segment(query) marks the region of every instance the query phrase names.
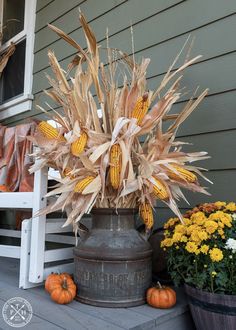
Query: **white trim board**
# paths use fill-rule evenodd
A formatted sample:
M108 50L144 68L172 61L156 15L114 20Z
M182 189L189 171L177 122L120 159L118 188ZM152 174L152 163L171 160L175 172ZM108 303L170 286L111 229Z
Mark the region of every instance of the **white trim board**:
M33 97L31 94L32 90L33 76L34 42L35 37L34 35L36 15L36 6L37 0L25 0L24 30L19 33L0 47L0 53L13 41L16 45L20 42L25 39L26 40L25 57L25 63L24 86L24 90L23 94L11 100L6 102L0 106L0 120L6 119L24 112L32 110L32 101ZM3 1L5 0L0 0L0 19L3 11Z

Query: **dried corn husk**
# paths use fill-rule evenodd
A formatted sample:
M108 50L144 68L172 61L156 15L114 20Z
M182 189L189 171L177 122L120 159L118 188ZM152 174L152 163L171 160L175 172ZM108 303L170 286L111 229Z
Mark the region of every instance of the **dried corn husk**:
M187 163L208 158L206 152L187 153L183 151L184 143L175 139L178 128L207 94L207 90L190 99L179 114L170 113L171 108L180 98L183 92L179 87L185 69L198 60L199 56L192 59L188 57L175 71L174 67L180 58L183 48L179 53L165 75L162 81L155 91L150 91L147 86L146 73L150 60L145 58L138 64L133 57L119 50L109 48L109 39L107 35L107 59L105 64L100 61L101 49L97 43L95 35L87 23L85 17L80 13L80 21L87 44L87 49L83 49L76 41L55 26L48 26L77 51L66 72L61 66L52 51L48 53L54 77L47 77L52 88L45 93L63 110L60 114L50 106L48 112L39 106L44 111L61 126L60 131L55 131L57 137L52 139L48 136L37 133L32 140L39 147L34 156L42 160L40 164L33 166L32 171L47 164L53 164L63 174L57 187L47 195L61 195L42 212L52 212L61 208L68 210L68 218L65 225L72 223L75 227L84 214L89 212L93 206L107 208L138 208L149 231L153 225L152 205L158 199L168 205L177 216L182 219L176 203L181 198L186 200L181 190L183 188L207 194L206 190L198 184L197 175L203 176L200 169ZM73 78L68 79L72 67L76 70ZM170 125L163 130L163 120ZM63 142L57 138L63 132ZM123 81L117 81L117 76L122 77Z

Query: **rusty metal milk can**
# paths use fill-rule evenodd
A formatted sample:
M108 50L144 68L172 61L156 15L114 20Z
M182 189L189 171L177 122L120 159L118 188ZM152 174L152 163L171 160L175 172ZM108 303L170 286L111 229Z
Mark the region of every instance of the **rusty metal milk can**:
M127 307L140 305L145 303L145 293L151 283L151 277L152 273L151 264L151 256L152 252L151 247L134 228L134 217L137 210L131 209L101 209L92 210L92 228L85 240L82 240L74 250L75 264L75 279L78 289L78 294L77 299L84 303L97 306L110 307Z

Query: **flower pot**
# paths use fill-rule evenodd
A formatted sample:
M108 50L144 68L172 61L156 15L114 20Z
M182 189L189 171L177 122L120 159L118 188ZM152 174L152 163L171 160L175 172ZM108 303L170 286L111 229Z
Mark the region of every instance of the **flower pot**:
M74 278L78 288L78 294L77 299L81 302L97 306L110 307L127 307L140 305L145 303L145 297L146 291L150 285L152 275L151 260L152 251L149 243L143 239L141 235L134 229L134 216L137 210L131 209L94 209L92 212L92 227L87 237L80 242L74 250L75 264L75 274Z
M197 330L236 330L236 295L231 295L217 294L204 291L185 285L185 290L187 294L188 299L192 316Z

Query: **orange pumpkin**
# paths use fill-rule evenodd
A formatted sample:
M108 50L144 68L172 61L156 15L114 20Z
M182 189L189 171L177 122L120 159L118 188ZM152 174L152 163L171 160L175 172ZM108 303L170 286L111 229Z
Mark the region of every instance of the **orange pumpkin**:
M50 285L51 295L51 299L57 303L60 304L65 304L69 303L75 298L76 294L76 286L73 280L70 276L62 274L55 279L53 279L53 283Z
M51 273L47 278L45 282L45 290L50 293L51 293L54 281L56 280L57 281L58 276L62 275L66 277L67 278L71 278L71 275L67 273L60 273L62 274L55 273Z
M148 289L147 292L147 303L151 306L156 308L160 308L165 309L170 308L176 304L176 293L171 287L162 286L158 281L157 286Z

